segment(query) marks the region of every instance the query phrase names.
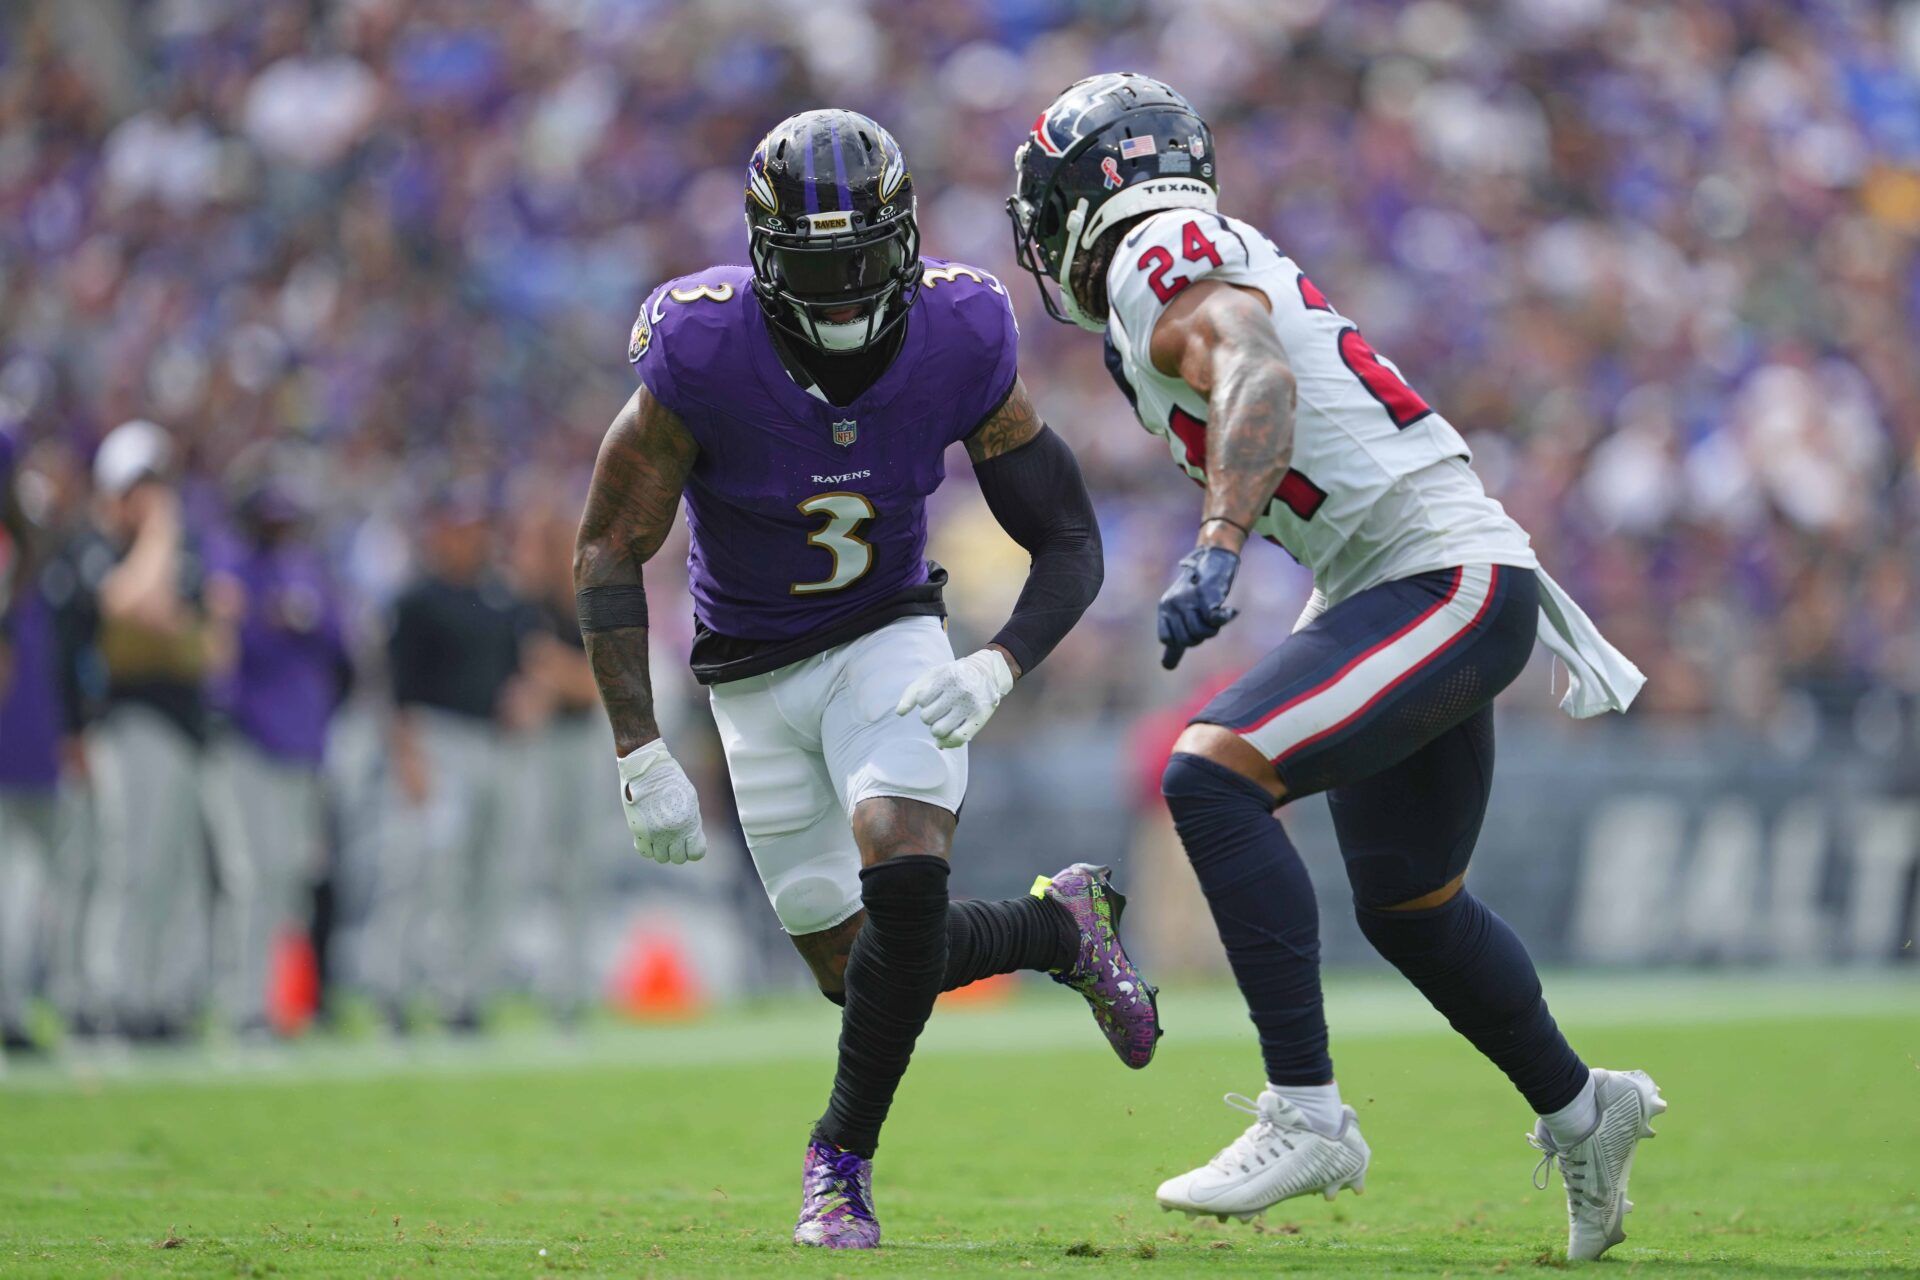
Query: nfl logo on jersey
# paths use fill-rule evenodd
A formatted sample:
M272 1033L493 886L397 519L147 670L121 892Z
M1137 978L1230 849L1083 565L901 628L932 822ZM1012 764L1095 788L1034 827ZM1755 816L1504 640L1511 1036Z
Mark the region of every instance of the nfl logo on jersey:
M832 425L832 439L835 444L842 447L851 446L857 438L857 421L852 419L835 421Z

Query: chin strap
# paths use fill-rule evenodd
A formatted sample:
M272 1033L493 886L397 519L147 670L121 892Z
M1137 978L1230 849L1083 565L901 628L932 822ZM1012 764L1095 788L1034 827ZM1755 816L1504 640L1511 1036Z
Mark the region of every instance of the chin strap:
M1081 234L1087 220L1089 203L1083 196L1066 220L1066 237L1058 278L1063 309L1068 319L1080 328L1097 333L1105 333L1105 324L1089 315L1079 304L1071 284L1073 263L1081 246Z

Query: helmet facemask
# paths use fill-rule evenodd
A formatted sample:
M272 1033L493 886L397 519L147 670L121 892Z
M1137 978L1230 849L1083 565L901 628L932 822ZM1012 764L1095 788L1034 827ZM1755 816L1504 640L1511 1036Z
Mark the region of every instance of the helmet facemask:
M755 289L775 324L812 346L827 352L854 352L872 347L904 319L920 280L917 228L909 211L878 227L860 228L861 214L844 212L802 215L793 231L773 230L763 222L753 228L750 242Z
M1059 184L1060 165L1046 166L1027 143L1016 152L1016 193L1008 198L1007 208L1014 232L1016 260L1034 278L1049 318L1097 332L1104 330L1104 315L1096 319L1081 303L1072 288L1075 260L1082 250L1082 235L1089 203L1083 198L1070 210Z

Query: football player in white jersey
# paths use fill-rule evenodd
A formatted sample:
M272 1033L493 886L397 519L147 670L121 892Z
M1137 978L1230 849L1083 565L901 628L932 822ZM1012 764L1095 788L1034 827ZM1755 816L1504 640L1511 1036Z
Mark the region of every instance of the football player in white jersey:
M1205 491L1195 544L1158 606L1166 668L1236 616L1228 598L1246 541L1257 535L1279 544L1313 572L1315 591L1293 634L1211 702L1183 732L1166 767L1162 789L1258 1032L1267 1079L1255 1098L1227 1095L1254 1123L1212 1160L1158 1188L1163 1207L1245 1219L1290 1196L1362 1188L1371 1153L1335 1082L1321 1002L1317 910L1308 875L1273 810L1297 797L1326 792L1364 936L1478 1049L1508 1075L1539 1117L1529 1141L1561 1171L1569 1202L1569 1258L1594 1258L1620 1239L1633 1152L1664 1103L1645 1073L1591 1069L1570 1048L1547 1009L1533 964L1516 934L1464 888L1465 872L1489 796L1493 758L1492 702L1527 663L1536 636L1567 664L1574 681L1563 706L1577 717L1626 708L1643 679L1539 568L1527 535L1481 487L1460 433L1423 400L1298 267L1254 227L1220 213L1211 130L1179 93L1143 75L1107 73L1073 85L1041 113L1016 157L1017 190L1009 202L1018 253L1053 317L1105 335L1107 364L1146 429L1166 441L1175 464Z

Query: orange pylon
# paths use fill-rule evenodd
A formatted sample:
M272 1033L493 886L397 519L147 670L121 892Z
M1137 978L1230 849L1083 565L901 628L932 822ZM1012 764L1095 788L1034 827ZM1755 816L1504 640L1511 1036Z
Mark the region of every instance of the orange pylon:
M614 1001L620 1011L636 1018L673 1019L693 1017L704 1010L706 999L679 938L670 934L637 934L614 977Z
M310 1024L318 1009L320 992L319 963L305 931L289 928L281 931L275 938L269 977L268 1016L273 1029L282 1036L292 1036L302 1031Z

